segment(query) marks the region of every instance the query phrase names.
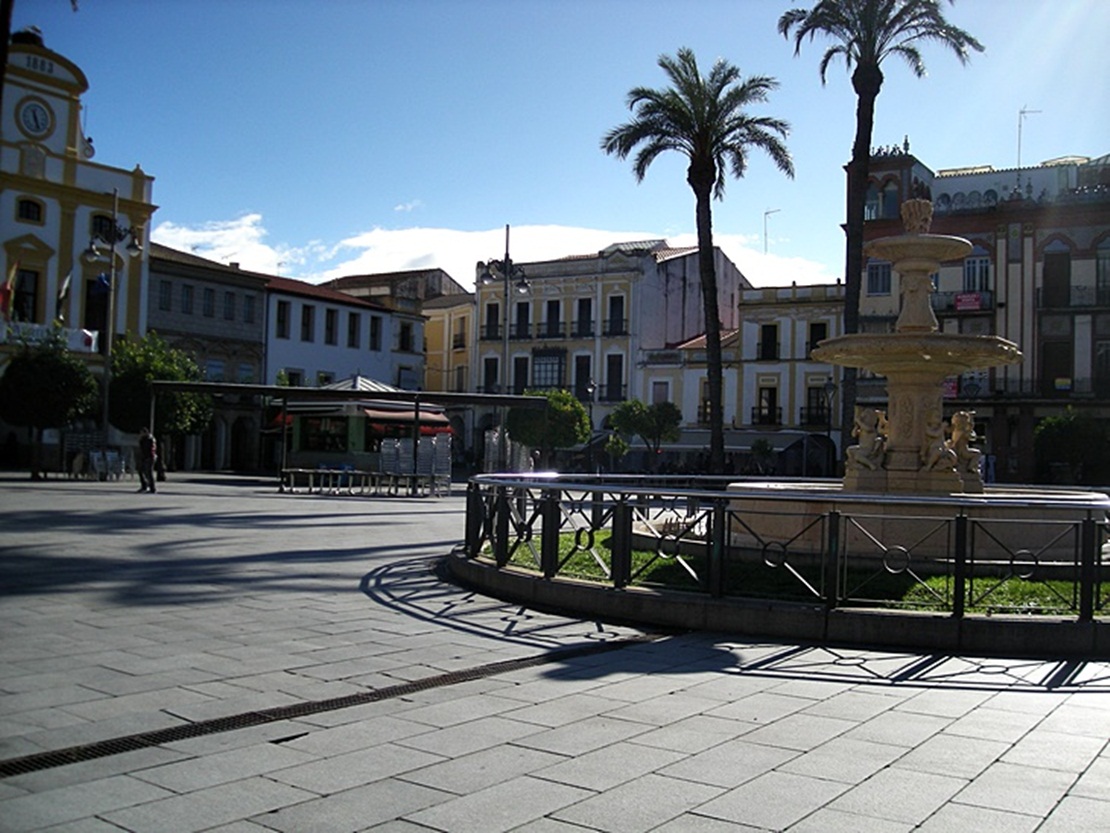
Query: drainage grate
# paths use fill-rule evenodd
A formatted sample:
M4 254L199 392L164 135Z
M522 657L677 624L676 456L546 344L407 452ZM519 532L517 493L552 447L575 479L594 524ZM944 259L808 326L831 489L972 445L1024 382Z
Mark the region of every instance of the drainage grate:
M357 694L317 701L312 701L218 718L51 751L0 761L0 778L4 778L105 757L182 740L246 728L405 696L429 689L485 678L512 671L615 650L635 644L653 641L659 637L647 635L626 638L561 650L531 657L496 662Z

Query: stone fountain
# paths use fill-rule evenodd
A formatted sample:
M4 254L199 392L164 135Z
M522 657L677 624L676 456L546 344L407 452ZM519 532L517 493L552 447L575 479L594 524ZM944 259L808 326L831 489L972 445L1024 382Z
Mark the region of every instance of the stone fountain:
M1000 337L941 333L929 298L934 289L930 277L943 262L965 258L973 248L964 238L928 233L933 209L929 200L913 199L901 205L906 234L874 240L864 248L868 255L890 261L901 277L901 310L893 333L847 335L822 341L811 353L814 360L872 371L885 377L888 394L887 412L857 407L853 434L859 442L846 450L844 489L851 492L921 494L983 493L983 485L979 471L980 452L969 444L973 441L972 414L960 411L952 419L948 432L943 417L944 379L967 371L1020 362L1022 356L1016 344Z

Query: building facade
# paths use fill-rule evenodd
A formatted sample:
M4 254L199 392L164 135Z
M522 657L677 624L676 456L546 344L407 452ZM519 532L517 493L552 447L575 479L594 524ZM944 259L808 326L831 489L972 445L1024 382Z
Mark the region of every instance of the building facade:
M484 281L485 271L480 263L476 278L476 310L478 333L472 364L474 391L520 393L527 389L567 388L587 405L594 430L600 429L616 404L634 398L649 402L660 397L670 399L678 393L670 388L671 375L661 371L656 377L645 373L646 354L678 345L705 330L697 248L672 249L663 239L615 245L594 254L521 264L527 283L498 277ZM718 249L715 253L722 328L736 328L739 293L750 286L738 268ZM493 415L486 415L479 429L492 425Z
M149 331L157 332L170 346L192 355L207 380L255 384L262 383L266 346L265 293L270 277L244 271L155 243L151 245L147 321ZM215 396L213 419L203 437L190 437L182 445L176 466L183 468L252 470L258 468L261 430L261 410L252 397Z
M989 475L999 480L1027 482L1034 478L1033 433L1039 421L1074 406L1103 419L1110 417L1110 158L1065 157L1018 169L998 169L988 166L932 171L903 147L872 158L865 240L901 233L897 206L912 195L928 195L934 203L933 233L957 235L969 239L975 249L965 260L941 264L932 301L942 331L996 335L1015 341L1024 353L1020 364L978 372L949 381L946 411L973 410L990 464ZM898 282L888 263L872 260L865 265L860 312L865 327L889 328L897 311ZM878 385L860 385L860 402L880 400Z

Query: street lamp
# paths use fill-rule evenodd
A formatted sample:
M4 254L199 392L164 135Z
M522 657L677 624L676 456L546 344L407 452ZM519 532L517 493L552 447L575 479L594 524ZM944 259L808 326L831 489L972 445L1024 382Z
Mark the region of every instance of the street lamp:
M832 416L832 408L833 400L837 391L837 384L830 378L825 384L823 389L824 393L826 409L826 436L829 448L829 456L830 460L829 471L830 476L835 476L836 460L835 447L832 442L831 438Z
M510 226L505 224L505 254L502 260L491 259L485 264L478 281L483 285L488 286L500 278L503 283L503 317L501 375L503 377L502 392L508 392L510 384L509 357L509 348L510 296L512 291L519 295L526 295L531 290L522 268L514 264L510 257L509 248ZM499 438L499 469L504 472L508 467L508 443L504 416L502 416Z
M140 254L142 249L137 239L140 233L133 227L122 226L118 221L119 209L119 192L115 187L112 192L112 214L110 224L95 228L88 247L82 256L87 263L97 262L106 255L109 259L108 292L108 309L104 357L103 392L103 413L102 417L105 453L109 443L109 390L111 378L111 366L116 314L115 306L118 270L116 258L121 258L117 249L118 244L129 239L125 250L128 256L133 257ZM107 248L106 252L97 246L98 242Z

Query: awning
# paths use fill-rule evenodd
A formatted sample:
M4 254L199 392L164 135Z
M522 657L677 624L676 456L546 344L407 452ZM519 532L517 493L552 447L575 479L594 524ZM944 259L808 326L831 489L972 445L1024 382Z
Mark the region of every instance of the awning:
M407 424L411 425L414 421L414 412L410 410L388 410L365 408L362 413L374 423L393 424ZM449 420L442 413L420 410L420 425L437 426L449 426Z

